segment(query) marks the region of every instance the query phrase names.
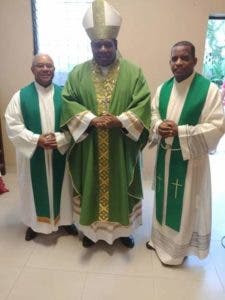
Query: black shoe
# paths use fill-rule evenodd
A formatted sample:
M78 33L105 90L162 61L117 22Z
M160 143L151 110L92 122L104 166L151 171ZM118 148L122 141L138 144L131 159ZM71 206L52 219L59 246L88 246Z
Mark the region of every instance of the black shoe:
M133 248L134 246L134 241L133 237L129 236L131 237L120 237L120 240L122 244L128 248Z
M88 248L95 244L95 242L94 242L86 236L84 236L82 242L83 247Z
M37 236L37 232L33 231L32 228L28 227L28 228L25 235L25 240L28 241L32 240L33 239Z
M69 225L64 225L63 227L66 232L70 235L76 236L77 234L78 236L78 232L76 226L73 224Z
M155 250L155 248L150 245L150 241L146 242L146 248L150 250Z

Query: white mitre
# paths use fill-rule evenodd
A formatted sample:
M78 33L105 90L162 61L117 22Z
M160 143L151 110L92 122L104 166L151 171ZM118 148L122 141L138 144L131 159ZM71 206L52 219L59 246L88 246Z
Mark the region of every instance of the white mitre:
M116 39L122 22L122 19L118 11L113 8L110 4L103 0L95 0L85 13L83 20L83 25L88 35L91 40L108 39Z

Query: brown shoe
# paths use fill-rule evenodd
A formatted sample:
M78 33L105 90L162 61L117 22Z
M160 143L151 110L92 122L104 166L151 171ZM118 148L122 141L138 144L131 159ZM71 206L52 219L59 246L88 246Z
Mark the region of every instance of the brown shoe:
M33 239L37 236L37 232L33 231L32 228L28 227L28 228L25 235L25 240L28 241L32 240Z

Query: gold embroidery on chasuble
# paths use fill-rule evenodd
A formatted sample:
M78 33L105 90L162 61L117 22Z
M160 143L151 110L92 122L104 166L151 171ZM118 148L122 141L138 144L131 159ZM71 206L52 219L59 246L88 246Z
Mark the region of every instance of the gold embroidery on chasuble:
M142 124L140 124L140 122L136 119L132 113L128 112L126 112L126 114L131 123L136 130L136 131L141 132L142 132L143 128Z
M99 221L108 221L109 217L109 135L107 129L98 129L98 154L99 186ZM98 108L98 116L105 114L109 112L109 108L112 95L118 75L119 71L119 61L109 67L108 75L103 75L101 70L99 66L94 62L92 64L92 76L95 88Z
M81 126L82 122L86 115L86 113L87 115L89 111L84 111L80 113L76 116L75 123L72 117L72 120L71 118L70 127L73 132L74 131Z

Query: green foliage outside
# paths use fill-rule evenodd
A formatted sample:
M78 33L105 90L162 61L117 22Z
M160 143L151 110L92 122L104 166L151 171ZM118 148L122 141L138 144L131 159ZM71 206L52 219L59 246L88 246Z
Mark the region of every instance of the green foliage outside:
M211 19L208 22L208 29L207 33L206 44L205 55L203 65L203 74L209 79L214 82L220 87L225 79L225 20Z

